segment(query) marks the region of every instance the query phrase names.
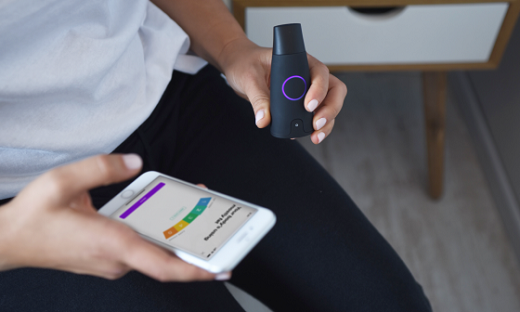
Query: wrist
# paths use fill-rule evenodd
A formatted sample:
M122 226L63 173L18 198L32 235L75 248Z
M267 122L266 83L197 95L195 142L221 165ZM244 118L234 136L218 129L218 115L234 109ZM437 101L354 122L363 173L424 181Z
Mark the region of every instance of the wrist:
M237 61L241 55L248 55L249 52L255 50L259 46L249 40L245 35L240 37L235 38L227 42L223 47L216 60L218 68L225 74L228 70Z

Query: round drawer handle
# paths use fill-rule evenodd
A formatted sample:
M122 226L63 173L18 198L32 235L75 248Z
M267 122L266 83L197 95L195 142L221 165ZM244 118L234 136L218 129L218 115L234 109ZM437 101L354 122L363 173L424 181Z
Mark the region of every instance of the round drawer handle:
M363 19L374 21L384 21L392 19L402 14L405 10L407 6L396 6L394 7L347 7L348 9L353 15Z

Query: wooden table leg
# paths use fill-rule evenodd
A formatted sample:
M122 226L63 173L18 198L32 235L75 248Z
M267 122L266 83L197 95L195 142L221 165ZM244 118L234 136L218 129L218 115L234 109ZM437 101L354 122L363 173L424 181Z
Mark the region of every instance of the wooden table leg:
M424 114L425 118L427 149L429 184L429 194L434 199L439 199L443 191L444 167L444 151L445 129L445 120L446 110L445 106L446 98L447 72L423 72Z

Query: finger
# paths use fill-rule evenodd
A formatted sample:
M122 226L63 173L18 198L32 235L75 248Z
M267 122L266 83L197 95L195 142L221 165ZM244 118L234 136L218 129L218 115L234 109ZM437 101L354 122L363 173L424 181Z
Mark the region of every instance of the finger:
M202 269L187 263L169 253L165 250L142 239L133 239L131 244L125 250L123 261L130 267L157 280L165 282L168 281L178 281L183 282L192 281L213 280L217 277L215 275Z
M53 192L61 200L66 201L88 190L98 186L110 184L126 180L138 173L142 165L142 160L137 154L128 154L126 155L100 155L88 158L82 161L59 167L47 173L45 178L42 182L48 187L54 188Z
M124 264L120 263L115 263L112 261L103 261L97 260L95 266L90 266L86 265L82 266L78 266L77 264L60 266L53 267L51 268L69 272L77 274L87 275L91 275L113 280L120 278L129 272L130 268Z
M322 142L332 131L335 121L334 119L327 123L321 130L317 131L316 132L315 130L311 136L311 140L314 144L318 144Z
M206 189L207 189L209 188L205 185L200 183L196 185L200 187Z
M311 82L310 87L305 97L304 103L306 111L312 112L320 105L327 95L329 88L329 76L330 74L328 68L322 63L315 58L308 54L308 59L310 72Z
M116 271L106 273L104 277L111 280L119 279L120 278L127 274L130 271L132 271L128 268L123 268L125 269L120 269Z
M270 113L270 92L267 83L267 77L263 77L252 73L247 77L248 84L245 90L248 99L251 103L254 111L255 117L255 123L258 128L263 128L270 124L271 120Z
M315 112L313 119L313 126L314 130L320 130L326 125L328 121L334 120L342 109L345 97L347 93L346 85L337 78L330 74L330 88L326 97L320 106Z

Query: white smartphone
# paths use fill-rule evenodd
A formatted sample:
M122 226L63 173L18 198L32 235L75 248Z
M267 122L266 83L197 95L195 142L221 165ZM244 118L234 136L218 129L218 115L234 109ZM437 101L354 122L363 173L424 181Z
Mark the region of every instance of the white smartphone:
M143 174L100 209L99 213L126 224L132 228L144 238L156 244L172 251L183 260L213 273L230 272L268 232L275 225L276 216L268 209L213 191L152 171Z

